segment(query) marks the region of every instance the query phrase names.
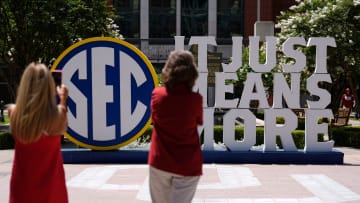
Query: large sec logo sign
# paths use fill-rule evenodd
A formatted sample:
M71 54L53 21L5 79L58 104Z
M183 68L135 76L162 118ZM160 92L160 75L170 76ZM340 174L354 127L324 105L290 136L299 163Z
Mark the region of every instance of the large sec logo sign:
M69 88L68 109L68 129L65 136L73 142L84 147L99 150L105 150L116 149L126 145L138 138L147 128L150 124L151 120L150 104L152 90L158 85L157 76L152 65L145 55L134 46L124 41L112 38L104 37L97 37L83 40L71 46L62 53L55 62L52 69L62 71L62 82Z

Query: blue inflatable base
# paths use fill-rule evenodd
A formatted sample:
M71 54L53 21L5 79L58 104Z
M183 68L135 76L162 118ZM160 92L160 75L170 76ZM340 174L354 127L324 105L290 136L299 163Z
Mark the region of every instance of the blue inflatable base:
M245 152L215 151L203 151L203 155L204 163L215 163L238 164L313 164L343 164L344 154L334 148L331 152L306 152L302 150L291 152L280 150L272 152L264 152L261 150L253 150ZM112 163L135 164L147 164L148 150L141 150L123 149L108 151L96 151L88 149L80 149L76 148L72 149L62 149L63 160L65 164L99 164Z

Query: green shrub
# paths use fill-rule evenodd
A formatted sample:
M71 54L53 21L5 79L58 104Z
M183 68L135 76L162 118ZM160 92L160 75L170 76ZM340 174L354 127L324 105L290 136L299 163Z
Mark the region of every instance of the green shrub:
M292 132L292 136L295 144L298 149L303 149L305 145L305 131L303 130L296 130ZM221 126L214 126L214 142L216 143L221 142L222 144L223 140L223 127ZM262 127L257 127L256 130L256 146L264 144L264 128ZM242 126L236 126L235 129L235 139L238 140L242 140L244 137L244 127ZM276 142L280 149L281 147L282 149L282 145L280 137L277 137ZM319 135L318 137L318 141L324 141L323 135ZM202 143L203 141L203 134L202 136Z
M14 141L13 137L11 133L7 131L0 131L0 149L13 149L14 147Z
M329 138L335 141L335 145L338 146L344 146L351 147L360 148L360 126L345 126L343 127L337 127L329 128Z
M334 140L336 146L344 146L360 148L360 126L355 127L351 126L347 126L343 127L329 128L329 139ZM305 130L299 129L298 125L298 129L292 132L292 136L295 144L298 149L303 149L305 145ZM218 125L214 127L214 143L223 143L223 126ZM264 127L256 127L256 146L264 144ZM151 138L152 126L150 126L144 133L143 135L138 138L138 142L150 142ZM242 140L244 133L244 126L235 126L235 140ZM324 135L319 133L318 138L319 143L324 141ZM281 140L277 136L276 142L280 149L282 147ZM299 119L299 124L304 125L304 120ZM201 135L201 143L203 143L203 132Z
M305 128L305 118L298 118L298 125L297 130L304 130ZM256 118L263 120L264 120L264 113L262 112L257 112L256 114ZM285 122L284 119L285 118L279 117L276 120L277 124L283 124Z
M9 119L8 115L4 115L4 122L0 121L0 124L8 124L9 123Z
M256 112L255 114L256 118L263 120L264 120L264 112Z
M305 130L305 118L298 118L298 125L297 129L300 130Z

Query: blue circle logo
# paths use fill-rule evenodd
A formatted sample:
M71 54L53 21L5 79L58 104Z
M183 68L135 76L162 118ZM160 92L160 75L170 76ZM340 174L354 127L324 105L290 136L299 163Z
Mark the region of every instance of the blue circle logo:
M65 135L71 141L83 147L98 150L107 150L116 149L126 145L135 140L144 133L150 124L151 120L150 104L152 91L158 84L157 76L151 63L143 53L134 46L124 41L112 38L104 37L96 37L83 40L71 46L67 49L58 57L51 70L62 70L62 83L66 85L69 90L68 107L68 129Z

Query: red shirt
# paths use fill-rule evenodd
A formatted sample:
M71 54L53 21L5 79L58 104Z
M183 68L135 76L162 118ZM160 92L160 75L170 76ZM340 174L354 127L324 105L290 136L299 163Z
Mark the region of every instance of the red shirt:
M63 161L61 151L61 136L51 136L43 135L38 141L28 144L23 144L15 139L16 140L15 149L15 153L10 184L10 194L9 203L22 203L26 202L33 203L68 203L68 198L63 165Z
M352 94L348 95L347 94L343 94L342 97L342 105L346 107L347 108L351 108L353 107L354 97Z
M151 107L152 115L153 128L150 148L148 162L151 166L164 171L186 176L195 176L202 175L202 154L197 127L199 125L203 124L202 96L198 93L193 92L184 86L182 85L177 87L170 92L164 87L159 87L154 89L152 95Z

